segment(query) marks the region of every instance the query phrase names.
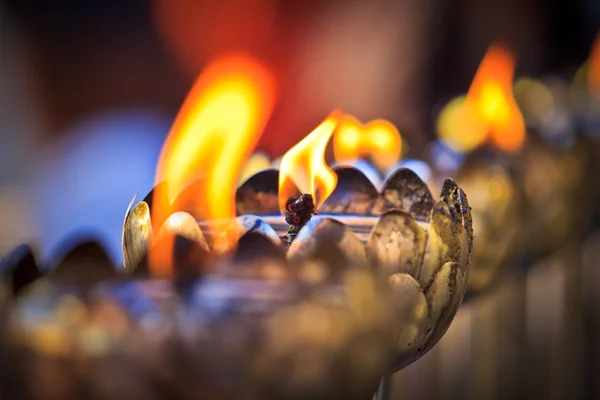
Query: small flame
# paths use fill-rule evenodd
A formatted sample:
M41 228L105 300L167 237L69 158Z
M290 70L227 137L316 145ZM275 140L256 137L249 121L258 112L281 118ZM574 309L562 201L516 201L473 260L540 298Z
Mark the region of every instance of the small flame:
M588 63L588 80L589 86L591 91L595 93L600 94L600 34L598 34L594 42L589 59Z
M340 122L342 115L337 109L331 113L323 122L301 141L284 154L281 161L279 175L279 191L278 191L280 210L284 213L286 200L299 193L312 194L317 210L334 190L337 183L337 175L328 166L325 161L325 151L328 143L333 133Z
M387 170L397 163L400 157L402 149L402 143L401 136L397 128L391 122L381 119L375 120L363 125L355 118L351 116L345 116L341 122L334 136L333 143L334 156L337 162L351 162L364 157L369 157L378 169L383 170Z
M467 104L471 104L487 126L489 138L496 147L507 152L517 152L521 147L525 137L525 125L524 120L512 93L512 83L514 75L516 60L512 52L503 45L495 43L488 50L480 65L467 95Z
M516 152L522 147L525 137L525 122L521 112L518 107L512 91L512 84L516 61L514 56L510 50L501 44L495 43L489 48L480 65L467 95L453 99L442 111L438 119L437 130L438 136L452 149L459 152L471 151L489 141L502 151L509 152Z
M167 185L156 186L152 207L152 220L157 230L173 211L193 211L194 217L200 220L235 218L235 190L244 164L256 145L261 133L269 118L274 105L274 87L270 74L260 63L247 56L233 55L216 59L202 72L187 97L173 125L160 156L156 177L157 182L167 181ZM172 244L167 243L151 251L150 267L155 274L163 275L170 272ZM185 185L195 179L201 190L181 192ZM175 195L179 196L174 204Z
M478 114L472 104L466 100L466 96L459 96L449 102L443 109L438 117L437 126L437 133L439 138L451 149L460 153L468 152L473 150L485 142L488 134L487 130L487 126Z

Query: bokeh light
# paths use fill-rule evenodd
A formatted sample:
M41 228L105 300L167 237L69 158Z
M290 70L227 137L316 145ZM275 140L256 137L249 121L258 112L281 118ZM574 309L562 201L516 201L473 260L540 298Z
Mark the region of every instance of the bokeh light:
M170 125L170 119L146 110L130 110L92 116L69 129L64 138L47 147L35 163L31 193L34 221L39 237L42 260L52 260L56 254L64 251L60 247L65 237L82 230L95 233L106 244L108 253L117 266L122 262L121 229L127 206L134 194L144 197L154 186L155 169L162 144Z
M549 89L540 81L529 77L524 77L517 80L513 89L516 100L521 110L528 125L536 126L542 124L554 107L554 99Z
M350 115L345 115L337 128L333 138L333 150L336 161L341 162L350 162L360 159L368 159L376 167L381 171L386 171L394 165L400 158L402 151L402 139L400 133L395 125L388 121L383 119L377 119L363 124L356 118Z
M446 144L450 149L459 152L469 152L480 146L487 138L487 128L485 123L478 115L473 108L466 103L466 96L459 96L449 102L442 110L438 118L437 125L437 130L438 138Z
M433 165L439 172L446 173L454 173L462 164L465 157L463 153L455 151L450 148L442 141L436 141L430 145L428 153Z

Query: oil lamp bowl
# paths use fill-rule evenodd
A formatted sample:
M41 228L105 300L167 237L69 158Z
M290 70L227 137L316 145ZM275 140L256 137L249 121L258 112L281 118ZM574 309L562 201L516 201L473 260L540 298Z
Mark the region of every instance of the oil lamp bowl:
M474 294L490 288L506 274L515 272L522 265L531 265L532 261L550 254L565 244L581 238L586 232L594 210L594 186L596 169L591 152L593 148L583 136L575 135L572 143L567 146L556 147L535 130L529 130L522 150L513 157L501 156L495 153L486 153L484 149L470 154L457 172L457 182L469 193L473 206L474 227L478 236L472 259L473 265L469 283L469 293Z
M262 244L251 246L258 253L276 249L283 254L285 269L295 271L305 265L316 263L327 266L325 275L339 279L353 264L361 267L379 281L384 281L382 293L391 292L386 299L393 322L394 338L392 372L406 367L431 349L447 330L464 296L469 275L473 236L471 210L464 192L450 179L445 180L439 202L435 201L425 183L410 169L399 169L388 178L380 191L356 168L340 167L334 169L338 176L338 184L332 194L319 209L319 214L304 226L289 247L282 239L288 227L279 213L277 193L278 183L278 170L260 171L240 186L236 195L238 217L232 221L212 221L210 231L206 222L201 221L197 223L205 236L215 235L215 226L222 226L217 231L232 241L229 249L210 248L210 252L225 253L248 239L248 235L263 237ZM128 273L136 269L136 262L143 266L149 243L153 243L150 208L141 202L126 214L124 224L123 247ZM245 257L238 249L236 259L243 261ZM333 328L329 334L336 335Z
M523 249L522 245L524 238L521 225L521 219L523 215L523 204L521 192L514 175L510 170L500 163L492 163L486 158L481 158L476 155L471 155L458 173L457 180L470 194L474 224L474 229L477 233L477 245L473 251L472 260L472 269L469 281L469 294L476 294L491 287L505 274L509 272L509 267L516 264L516 260Z
M527 250L534 258L549 254L562 245L583 236L594 212L593 196L594 184L597 180L592 151L593 147L587 144L587 139L578 134L571 146L563 148L553 147L535 132L531 132L523 150L519 155L518 166L525 201L527 226Z

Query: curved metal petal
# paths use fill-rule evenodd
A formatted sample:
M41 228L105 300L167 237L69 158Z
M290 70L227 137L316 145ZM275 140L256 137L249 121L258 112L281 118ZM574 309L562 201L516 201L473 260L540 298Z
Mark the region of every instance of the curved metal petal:
M203 251L209 252L209 248L205 238L195 218L191 214L181 211L170 215L161 227L156 235L155 240L158 242L168 235L178 236L197 243Z
M323 213L332 214L340 214L371 215L378 196L378 192L374 185L360 170L353 167L335 167L334 170L338 177L338 181L334 191L326 200L321 207L319 211Z
M236 207L238 215L253 214L261 215L274 214L279 214L278 187L279 171L271 169L259 172L248 179L237 189L236 196Z
M431 226L428 232L428 240L427 247L419 280L420 284L425 288L429 287L432 279L442 266L448 261L456 261L463 274L466 272L470 254L469 247L469 241L466 230L462 223L462 214L458 214L450 211L450 206L446 203L441 201L436 204L431 216Z
M275 246L283 249L283 243L272 226L256 215L243 215L226 223L219 231L219 237L214 242L213 251L222 254L227 253L236 248L239 241L243 236L249 233L255 233L265 237Z
M14 249L4 258L0 262L0 285L5 281L12 290L12 295L16 296L29 285L43 276L31 246L25 244L19 246Z
M425 293L430 309L430 325L431 333L423 348L423 354L433 347L442 337L449 327L460 305L466 289L466 281L460 271L459 265L454 262L447 262L441 269L435 278L432 284Z
M91 239L78 243L67 252L57 264L55 268L48 274L48 278L55 282L59 282L62 284L78 284L89 285L87 284L118 278L119 275L105 250L99 243ZM66 242L73 242L69 238ZM75 240L81 240L78 236Z
M143 201L135 206L126 216L124 220L122 241L124 257L123 268L126 273L131 273L147 253L149 244L153 236L150 214L150 209L147 203Z
M416 280L410 275L403 273L398 273L390 276L389 279L392 289L392 298L396 321L396 360L394 364L394 372L408 365L417 359L423 349L422 345L427 334L427 328L430 318L428 303L422 289Z
M297 263L308 260L315 259L324 261L329 267L335 270L342 270L351 265L366 263L366 256L365 247L356 234L351 231L343 224L335 219L315 217L302 228L289 248L288 255L288 260L293 263Z
M427 234L412 217L403 211L393 210L384 214L373 229L366 248L368 258L371 264L387 275L398 273L407 273L415 279L419 277L425 251Z
M430 217L431 211L435 203L431 194L427 186L418 176L415 172L409 169L402 168L393 173L386 181L383 186L383 197L389 204L384 207L383 211L395 208L408 213L415 219L423 221L428 221Z

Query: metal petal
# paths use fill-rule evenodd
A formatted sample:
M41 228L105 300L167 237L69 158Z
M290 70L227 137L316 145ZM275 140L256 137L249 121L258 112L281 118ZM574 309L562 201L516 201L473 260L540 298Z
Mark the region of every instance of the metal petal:
M124 257L123 268L126 273L131 273L146 254L147 254L149 243L152 239L153 235L150 213L150 209L147 203L143 201L139 203L126 215L123 227L122 244ZM135 200L135 196L131 203Z
M224 254L234 250L237 246L240 239L245 235L249 233L255 233L265 237L275 246L283 249L283 243L272 226L256 215L242 215L233 220L229 221L219 228L219 237L214 241L213 250L218 253Z
M396 350L397 352L394 364L394 372L408 365L420 357L419 349L422 344L427 333L427 325L430 320L428 304L425 296L419 284L412 276L402 273L390 275L389 279L392 289L392 298L396 320Z
M12 290L12 295L16 296L26 287L37 280L42 277L42 275L31 246L24 244L13 249L0 263L0 275L2 282L6 282Z
M470 254L472 250L473 239L474 235L471 208L468 201L467 196L463 190L459 188L459 195L461 203L461 209L463 216L463 225L467 233L468 243L468 250Z
M249 267L260 272L255 276L261 279L285 279L290 276L290 271L287 267L286 258L286 250L280 239L279 245L273 243L270 239L260 233L252 232L246 232L239 240L232 262L232 268L239 269L239 266Z
M209 248L205 238L195 218L191 214L181 211L170 215L161 227L156 235L155 241L158 242L162 240L169 235L181 237L198 244L202 250L208 252Z
M209 255L209 248L205 238L197 223L196 219L189 213L181 211L172 214L167 218L152 241L149 252L158 251L161 255L165 251L170 251L169 259L158 258L169 264L160 266L160 272L181 282L190 281L204 273ZM137 276L148 275L148 259L144 259L136 273Z
M411 169L399 169L388 178L383 186L383 197L389 203L384 209L384 211L394 208L407 212L417 220L428 221L430 217L431 211L435 203L431 194L426 184Z
M466 271L470 254L469 249L469 242L466 230L462 223L462 214L457 214L450 211L450 206L441 201L436 204L432 213L430 229L428 231L427 247L419 280L420 284L425 288L429 287L432 279L440 268L448 261L456 261L464 275Z
M378 193L373 183L358 169L351 167L336 167L334 170L339 178L335 189L322 205L319 211L323 213L332 214L340 214L371 215L373 208L378 197Z
M446 179L443 185L440 200L448 204L450 213L453 219L460 219L462 224L462 208L460 200L459 188L457 184L451 179Z
M466 281L463 276L457 263L453 262L447 262L441 269L435 278L432 284L427 290L425 294L430 308L430 324L428 329L432 331L423 349L423 354L433 347L441 338L447 330L451 323L462 301L466 288Z
M77 243L57 264L55 268L50 272L48 276L51 280L65 284L80 284L87 285L91 283L96 283L100 281L114 279L119 276L108 255L103 247L95 241L91 240ZM80 241L78 234L76 237L68 238L65 242L72 243L74 239Z
M350 265L366 263L366 256L365 247L357 236L344 225L335 219L315 217L302 228L290 246L288 253L288 260L293 263L314 259L321 260L330 266L333 270L344 270Z
M471 211L466 195L452 179L446 179L443 186L441 196L441 201L445 202L448 206L448 210L453 221L460 220L466 234L466 246L458 248L462 252L461 257L458 261L463 275L466 271L470 263L470 255L472 247L473 233ZM457 233L458 229L453 227L453 233ZM465 246L463 243L459 243L460 246Z
M278 191L278 186L279 172L276 170L264 170L254 175L247 180L237 189L236 196L236 201L237 215L254 214L262 215L271 214L279 214Z
M425 251L427 234L411 216L402 211L392 210L383 215L373 230L366 249L368 258L371 264L386 275L397 273L406 273L416 279L419 277Z

